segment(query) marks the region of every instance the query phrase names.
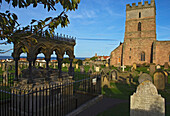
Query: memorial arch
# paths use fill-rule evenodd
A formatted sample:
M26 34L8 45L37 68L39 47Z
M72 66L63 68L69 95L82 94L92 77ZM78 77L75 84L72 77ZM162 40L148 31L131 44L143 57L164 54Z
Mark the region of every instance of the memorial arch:
M69 70L72 70L72 62L75 56L74 55L74 47L76 44L76 42L74 38L65 37L65 34L63 37L62 35L58 36L58 33L56 37L55 35L53 38L48 38L42 37L38 38L38 37L36 38L37 42L32 41L28 41L22 40L18 42L15 42L14 45L12 56L14 58L15 64L15 80L18 80L18 61L20 58L20 54L24 52L23 49L23 48L27 49L25 51L27 54L27 60L29 63L30 78L31 78L32 68L32 64L34 65L35 62L38 54L41 53L43 53L45 57L46 65L47 70L49 68L49 64L51 57L51 56L53 53L54 50L57 56L56 58L58 62L59 77L63 76L61 75L62 71L61 72L62 66L62 61L65 53L69 56L70 62L70 66Z

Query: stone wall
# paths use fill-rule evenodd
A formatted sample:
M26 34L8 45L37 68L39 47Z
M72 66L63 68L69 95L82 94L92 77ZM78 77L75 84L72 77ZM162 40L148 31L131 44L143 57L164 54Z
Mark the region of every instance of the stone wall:
M122 44L118 46L115 50L111 52L110 61L110 65L119 66L121 64L121 60L122 48L123 44Z
M153 50L155 55L153 60L155 64L165 65L163 64L166 62L168 62L170 66L169 58L170 52L170 41L156 41L154 45L154 49Z

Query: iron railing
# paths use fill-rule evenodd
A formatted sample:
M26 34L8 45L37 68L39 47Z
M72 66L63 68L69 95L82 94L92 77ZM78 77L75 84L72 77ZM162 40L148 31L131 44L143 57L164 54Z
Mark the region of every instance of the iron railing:
M41 85L38 87L29 90L27 89L23 89L14 87L13 79L13 75L9 75L8 78L9 78L7 83L4 79L4 82L2 76L0 76L0 116L63 116L78 108L78 107L95 97L99 94L101 93L100 79L99 75L96 75L92 77L88 76L87 78L83 78L74 82L68 82L64 84L57 84Z

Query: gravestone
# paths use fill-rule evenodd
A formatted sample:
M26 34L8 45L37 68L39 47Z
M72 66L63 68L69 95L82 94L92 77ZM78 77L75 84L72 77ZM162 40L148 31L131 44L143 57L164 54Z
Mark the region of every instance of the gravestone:
M153 74L155 71L155 64L150 64L150 75L154 75Z
M43 67L43 63L41 62L39 62L39 66L42 67ZM27 64L28 64L28 63L27 62Z
M126 83L129 84L133 83L133 78L132 74L128 74L130 75L126 78Z
M152 77L148 74L146 73L142 73L138 79L138 82L141 83L144 81L148 80L152 82L153 82L153 81Z
M100 67L96 66L98 67L95 67L95 71L98 72L100 71Z
M136 93L135 92L132 96L131 94L130 101L130 116L165 116L165 99L160 96L162 95L159 95L157 90L153 83L149 81L145 81L141 83L137 88Z
M159 64L156 66L156 70L157 68L158 70L162 68L161 67Z
M165 77L165 82L167 85L168 81L168 72L164 70L163 73L164 71Z
M110 81L109 83L108 79L106 75L102 75L104 76L101 76L101 87L108 88L110 88Z
M108 63L106 63L105 66L108 67L109 67Z
M137 67L136 63L133 63L133 68L135 71Z
M117 70L116 72L115 70L111 72L111 80L114 81L118 79L117 76Z
M93 69L91 67L88 71L88 73L92 74L93 73Z
M91 69L93 65L92 64L91 62L89 65Z
M76 69L80 68L79 67L78 63L77 65L76 63Z
M165 88L165 75L163 71L156 71L153 76L154 76L154 84L158 90L164 90Z
M168 69L169 67L168 62L165 62L164 67L164 69Z
M64 62L62 65L62 67L65 67L66 66Z
M84 66L81 66L80 68L80 72L83 73L84 73Z
M2 71L5 71L6 69L6 63L3 63L2 66Z
M3 74L3 84L6 84L7 86L8 82L8 71L4 71Z

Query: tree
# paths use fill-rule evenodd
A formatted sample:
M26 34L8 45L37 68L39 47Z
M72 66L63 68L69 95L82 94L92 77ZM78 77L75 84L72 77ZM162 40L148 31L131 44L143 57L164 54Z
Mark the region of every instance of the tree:
M0 12L0 39L3 40L8 40L0 44L0 45L5 44L11 43L12 42L14 43L20 41L24 39L27 41L32 41L37 42L35 38L35 36L41 37L42 36L47 37L45 38L53 37L54 30L60 25L63 27L68 26L69 22L70 23L67 15L66 12L70 10L70 11L74 10L75 11L78 7L79 2L80 4L80 0L6 0L2 2L7 2L9 5L11 1L14 8L17 7L22 8L26 8L31 5L33 5L33 7L37 7L37 5L42 4L44 5L44 9L46 9L49 11L53 10L56 11L56 7L55 5L60 3L62 5L63 9L60 14L56 17L48 17L44 19L40 20L32 19L32 20L29 25L28 25L24 27L21 26L18 21L18 16L14 13L10 13L9 11L3 12L5 13ZM3 0L0 0L0 6L1 8L2 1ZM0 53L4 53L0 50L1 51Z

